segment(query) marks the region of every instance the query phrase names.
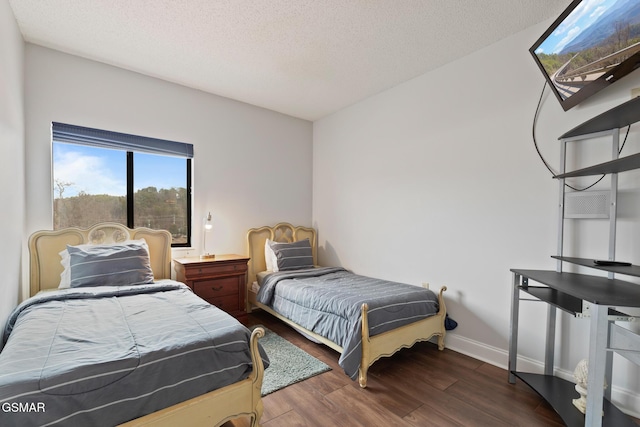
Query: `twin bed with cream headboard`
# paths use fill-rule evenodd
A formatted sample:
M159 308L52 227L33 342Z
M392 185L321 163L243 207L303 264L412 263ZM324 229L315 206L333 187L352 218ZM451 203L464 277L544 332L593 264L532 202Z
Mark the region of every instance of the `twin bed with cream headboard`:
M424 288L360 276L339 268L317 267L317 237L315 229L283 223L250 229L246 235L250 259L248 266L247 308L249 312L255 307L263 309L291 326L312 340L322 343L341 353L340 364L349 376L358 379L361 387L366 387L368 369L379 357L390 356L402 348L411 347L414 343L437 337L439 350L444 348L446 309L443 296L446 287L442 287L437 295ZM267 269L276 265L290 265L288 261L298 266L274 272ZM301 243L308 239L309 243Z
M185 285L171 280L171 235L166 231L143 228L131 229L115 223L103 223L88 229L73 228L56 231L39 231L30 236L30 298L21 303L11 315L3 336L4 347L0 353L0 403L19 404L36 410L28 412L0 411L0 425L45 425L218 426L231 419L243 416L251 417L251 426L257 426L262 413L261 388L264 370L263 360L268 364L268 358L257 341L265 333L260 327L251 332L232 317L197 297ZM66 250L69 257L71 288L58 289L63 271L61 252ZM132 284L114 286L117 277L123 275ZM94 275L99 264L107 271ZM141 275L129 275L138 269L145 272ZM144 277L139 284L135 277Z

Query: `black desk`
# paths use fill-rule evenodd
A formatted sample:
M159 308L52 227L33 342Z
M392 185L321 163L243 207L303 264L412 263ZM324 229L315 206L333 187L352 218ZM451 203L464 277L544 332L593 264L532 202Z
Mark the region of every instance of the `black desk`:
M509 357L509 383L515 383L517 376L547 400L568 426L637 426L635 422L610 403L611 384L604 390L605 377L611 373L612 355L609 345L610 333L620 326L610 327L611 321L623 319L626 315L616 310L616 307L640 307L640 285L616 279L573 273L539 270L511 269L513 279ZM573 383L553 376L556 312L557 308L579 317L590 317L589 367L588 378L587 407L585 416L572 404L572 399L579 397ZM538 299L549 304L547 319L547 330L544 374L533 374L516 371L517 353L517 344L520 290ZM638 266L625 267L599 268L603 270L632 273L638 272ZM562 259L577 264L592 262L586 259ZM533 286L529 284L530 280L546 286ZM590 307L583 305L585 301L591 303ZM635 336L640 342L640 336ZM599 416L604 412L604 417Z

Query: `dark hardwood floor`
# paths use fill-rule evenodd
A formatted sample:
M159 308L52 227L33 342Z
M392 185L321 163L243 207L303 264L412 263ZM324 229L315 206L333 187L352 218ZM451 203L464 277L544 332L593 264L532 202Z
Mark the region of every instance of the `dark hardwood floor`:
M337 364L339 354L323 345L311 343L288 326L264 312L254 312L249 316L248 325L261 324L331 366L331 370L263 397L264 411L261 421L262 427L289 426L368 426L528 426L560 426L564 425L553 409L525 384L519 381L514 385L508 383L505 370L450 350L438 351L436 345L429 343L418 343L409 349L404 349L389 358L381 358L370 368L367 389L361 389L357 382L351 381ZM224 427L244 427L250 424L245 418L226 423Z

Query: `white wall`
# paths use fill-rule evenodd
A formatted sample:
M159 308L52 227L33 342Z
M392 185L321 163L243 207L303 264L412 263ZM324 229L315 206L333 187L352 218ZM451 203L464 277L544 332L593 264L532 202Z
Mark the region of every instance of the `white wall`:
M531 28L480 51L361 102L314 123L313 178L313 222L319 231L320 262L327 265L341 265L361 274L417 284L428 281L434 289L447 285L446 300L449 313L460 325L447 336L446 346L506 368L510 318L511 268L555 269L555 262L549 257L556 253L558 185L536 155L531 135L532 121L544 80L527 50L551 22ZM560 146L557 137L581 122L629 99L631 87L640 86L640 72L635 73L566 113L547 89L537 129L541 150L551 165L558 166ZM543 361L545 304L522 303L519 353L524 367L539 370ZM587 357L588 321L561 316L557 363L561 374L569 379L578 361ZM640 408L640 369L616 358L614 399L628 410ZM638 204L622 203L626 211L620 225L618 258L640 263L639 233L640 219ZM587 228L587 237L579 237L569 229L567 241L581 256L606 257L607 240L591 238L600 233ZM640 186L636 173L621 176L621 189L636 194ZM637 152L640 135L633 130L624 153ZM600 227L598 223L581 226Z
M191 255L199 255L202 247L202 219L210 210L214 217L214 230L207 242L207 248L215 253L246 253L246 232L249 228L284 221L311 225L311 209L312 123L306 121L114 67L27 43L26 48L26 74L27 206L26 225L27 233L52 227L52 197L50 125L53 121L184 142L193 144L195 153L193 186L194 214Z
M23 240L25 203L24 128L24 43L13 14L7 2L0 2L0 156L2 163L0 170L0 180L3 184L2 199L2 212L0 224L0 233L2 240L0 247L0 325L4 325L5 320L20 298L19 292L21 280L21 261Z

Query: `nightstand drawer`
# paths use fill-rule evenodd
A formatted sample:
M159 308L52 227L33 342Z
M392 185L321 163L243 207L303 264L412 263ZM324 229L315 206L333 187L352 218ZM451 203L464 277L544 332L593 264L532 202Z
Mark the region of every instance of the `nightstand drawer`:
M187 271L187 275L190 277L198 277L215 276L222 275L230 273L239 273L243 272L247 270L246 263L242 264L234 263L236 264L222 265L209 265L191 266Z
M238 292L238 285L239 281L237 276L230 276L232 277L207 280L199 280L193 282L193 291L203 299L216 298L220 296L231 295L235 295L237 300Z
M204 298L207 302L228 313L233 313L238 311L240 306L239 301L238 295L237 294L233 295L222 296L213 298Z

